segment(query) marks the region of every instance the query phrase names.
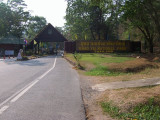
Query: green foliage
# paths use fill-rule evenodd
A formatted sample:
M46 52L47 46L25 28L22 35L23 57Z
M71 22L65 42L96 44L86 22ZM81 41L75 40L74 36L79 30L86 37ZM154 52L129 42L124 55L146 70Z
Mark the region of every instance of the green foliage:
M68 4L67 11L66 9L66 14L65 18L67 22L65 28L67 30L68 36L66 36L70 39L75 40L103 40L107 39L106 37L107 35L109 40L110 38L110 40L115 38L114 35L115 30L114 30L117 25L117 24L114 23L118 23L118 19L115 8L114 1L110 0L106 1L107 0L78 0L74 1L70 0L67 0Z
M128 39L130 35L132 36L131 40L145 40L146 44L146 48L152 53L153 52L153 48L154 42L160 40L160 4L159 0L116 0L66 0L68 3L68 5L65 18L67 22L65 26L66 37L69 39L74 40L107 40L105 39L113 40L118 39L121 34L124 39Z
M121 112L121 111L118 107L114 106L111 102L102 102L101 105L104 111L105 112L109 113L112 117L125 120L134 120L132 119L141 120L159 120L160 118L160 107L157 103L156 105L154 98L150 98L147 103L143 104L141 104L135 107L130 110L128 111L130 112Z
M43 27L44 29L44 27L47 23L46 19L44 17L36 16L31 16L29 20L28 26L26 30L26 35L25 35L27 39L31 41L32 39L33 41L33 39L40 31L40 29L41 31Z
M0 37L3 36L7 36L8 35L8 31L10 31L12 23L13 23L12 11L10 7L6 4L2 2L1 4L0 2Z
M82 57L83 56L79 53L75 52L73 55L77 63L78 68L80 69L84 69L84 67L80 64L80 60Z
M110 116L113 117L118 117L119 115L119 113L120 109L118 107L114 106L113 106L111 102L103 102L102 101L101 106L103 109L103 111L109 113Z
M27 56L22 56L22 60L20 60L20 61L26 61L26 60L29 60L29 58ZM19 61L19 60L18 60Z
M141 33L145 39L145 40L147 44L148 49L149 47L149 52L153 53L153 46L154 40L156 40L158 35L156 34L158 33L160 37L159 30L160 32L160 16L158 8L156 6L158 3L160 5L157 0L152 1L150 0L126 0L126 1L121 10L122 14L123 13L122 17L123 15L124 20L128 22L129 25L134 27L140 30L141 32ZM129 19L129 23L128 21Z
M75 52L73 55L76 61L79 62L82 57L82 54Z
M7 4L10 8L12 12L12 19L11 17L12 22L10 31L7 32L13 36L17 36L15 37L21 38L23 35L23 33L25 29L27 23L30 16L30 13L27 11L25 11L26 6L27 6L23 0L8 0Z
M46 19L44 17L34 16L36 17L31 16L29 11L26 11L26 8L27 6L23 0L8 0L7 3L3 2L4 1L0 2L0 37L13 36L19 38L24 38L30 39L34 37L40 29L46 25Z
M34 54L34 51L32 50L28 50L25 52L26 56L30 56Z

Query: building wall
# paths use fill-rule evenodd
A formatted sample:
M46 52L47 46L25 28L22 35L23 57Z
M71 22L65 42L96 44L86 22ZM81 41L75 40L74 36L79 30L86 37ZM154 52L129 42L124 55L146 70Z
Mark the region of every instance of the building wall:
M14 50L15 55L17 55L17 54L20 48L21 50L23 47L23 45L11 44L0 44L0 49L1 55L3 55L5 50Z

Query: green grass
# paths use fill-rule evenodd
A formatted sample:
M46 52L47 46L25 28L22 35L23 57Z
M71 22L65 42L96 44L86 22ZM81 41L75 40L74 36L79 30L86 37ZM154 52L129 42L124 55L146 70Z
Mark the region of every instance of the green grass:
M91 70L86 72L85 74L87 75L94 76L115 76L127 74L128 73L116 72L112 71L107 68L108 67L101 66L97 66L97 67Z
M91 54L87 53L86 54L82 54L82 58L79 60L83 61L90 62L95 65L99 65L105 63L121 63L129 60L133 60L135 58L127 57L121 57L117 55L118 56L111 57L107 57L103 54L89 53Z
M119 108L115 106L113 106L111 102L102 102L101 105L103 109L103 111L108 113L114 118L116 118L126 120L135 120L133 119L138 120L160 120L160 107L159 105L155 103L154 98L150 98L146 104L141 104L135 107L128 112L121 112Z
M83 54L82 55L82 56L80 60L81 62L85 62L89 63L88 62L95 65L96 67L85 73L86 75L95 76L113 76L124 75L128 73L117 72L109 70L106 66L102 66L102 64L107 63L121 63L127 61L132 60L135 58L127 57L122 57L118 55L116 56L115 54L114 57L109 56L105 56L105 54L88 53L87 53Z
M128 57L122 57L123 54L106 54L90 53L77 53L82 55L81 56L81 57L79 62L82 63L90 63L94 65L96 67L90 70L85 72L86 75L95 76L115 76L128 74L129 73L117 72L109 70L105 65L104 67L105 62L106 64L109 63L122 63L130 60L134 60L136 58ZM67 54L67 58L68 56L71 60L76 61L73 56L73 54ZM82 67L85 68L85 66Z

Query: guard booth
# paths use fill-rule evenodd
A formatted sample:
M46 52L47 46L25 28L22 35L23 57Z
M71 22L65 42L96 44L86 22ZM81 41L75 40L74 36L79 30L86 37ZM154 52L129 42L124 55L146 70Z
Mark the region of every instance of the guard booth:
M24 40L21 39L14 36L10 36L12 35L5 37L1 37L0 40L0 57L5 56L17 56L19 49L23 49L23 45L25 45L25 44Z
M47 51L48 52L52 54L53 52L53 54L59 50L63 50L64 48L64 42L68 40L58 31L49 23L49 24L44 27L36 36L32 41L33 46L35 44L36 44L34 48L37 49L34 51L37 51L38 48L38 55L41 51L42 53Z

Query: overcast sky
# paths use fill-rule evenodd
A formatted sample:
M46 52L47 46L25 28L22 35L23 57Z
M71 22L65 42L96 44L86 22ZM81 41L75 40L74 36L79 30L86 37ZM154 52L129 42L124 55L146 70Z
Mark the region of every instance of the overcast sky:
M34 15L42 16L46 18L48 23L50 23L54 26L56 26L60 27L64 26L65 21L64 18L67 5L67 2L64 0L24 0L28 7L26 7L30 10L32 10L31 14Z

